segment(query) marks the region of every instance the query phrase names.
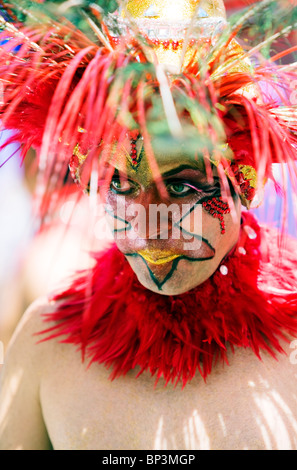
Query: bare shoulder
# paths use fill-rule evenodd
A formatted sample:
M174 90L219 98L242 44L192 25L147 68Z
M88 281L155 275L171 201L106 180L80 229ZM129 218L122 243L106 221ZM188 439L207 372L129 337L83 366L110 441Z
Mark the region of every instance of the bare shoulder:
M49 351L49 343L42 341L43 337L41 333L45 328L44 316L47 314L52 312L55 308L54 304L48 301L45 296L34 301L24 314L18 324L12 337L5 355L4 365L3 369L5 369L5 364L12 366L13 363L24 364L28 361L31 363L30 370L34 369L34 373L43 366L43 362Z
M43 315L54 307L45 299L39 299L30 306L23 316L14 333L5 356L0 376L0 449L6 450L11 449L46 449L50 447L46 429L43 420L39 394L41 374L46 372L47 366L51 352L51 345L47 342L40 342L39 332L44 328Z

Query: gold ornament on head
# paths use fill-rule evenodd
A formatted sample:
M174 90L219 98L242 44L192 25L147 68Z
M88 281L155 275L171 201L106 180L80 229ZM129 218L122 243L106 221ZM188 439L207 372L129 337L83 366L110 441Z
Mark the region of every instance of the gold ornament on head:
M220 52L213 48L227 27L226 14L223 0L126 0L121 11L121 21L125 31L129 31L132 22L137 27L139 31L148 41L152 46L152 63L157 57L157 62L164 66L165 71L169 72L168 77L173 77L187 70L187 66L191 63L206 58L207 62L213 60ZM234 37L225 47L226 61L222 60L222 64L212 71L213 77L220 77L227 65L227 74L238 73L252 73L251 62L245 58L245 53ZM243 203L249 207L257 189L257 173L253 167L241 164L236 173ZM131 140L131 155L127 158L131 166L136 170L140 164L141 156L137 150L136 141ZM258 88L255 83L247 87L243 87L235 92L244 95L250 99L258 99ZM231 162L233 158L232 152L228 147L225 156ZM232 65L228 67L228 56ZM238 60L234 61L235 56Z
M141 32L154 44L154 51L160 64L164 64L173 73L179 73L183 65L187 65L191 60L193 55L197 53L197 48L201 49L201 54L207 49L216 35L222 31L226 24L226 19L225 8L222 0L175 0L174 2L169 0L158 0L154 1L148 0L128 0L121 14L124 21L129 18L133 19ZM185 41L189 27L191 28L191 36Z

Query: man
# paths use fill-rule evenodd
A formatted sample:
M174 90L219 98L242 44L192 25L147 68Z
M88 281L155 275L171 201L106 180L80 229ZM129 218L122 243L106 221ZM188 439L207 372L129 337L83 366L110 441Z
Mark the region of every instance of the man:
M29 132L28 121L18 121L18 139L25 135L26 143L37 144L39 139L41 164L46 155L54 171L51 175L45 170L48 192L58 183L62 160L71 150L70 171L74 178L93 200L97 197L98 182L107 219L114 233L115 242L109 249L95 255L93 267L75 278L71 284L49 299L39 300L27 311L17 329L7 355L1 380L0 442L3 449L221 449L296 449L297 431L295 352L297 285L295 243L284 238L279 252L279 234L270 229L262 229L246 210L261 191L274 159L294 165L296 138L294 131L294 109L266 106L250 72L250 66L237 43L228 40L223 46L224 62L216 52L210 59L205 42L190 36L187 50L182 39L158 37L168 13L168 2L138 2L130 1L119 23L124 29L127 21L147 33L154 24L153 47L141 46L128 34L128 52L119 37L101 36L90 17L89 21L105 46L93 53L94 45L79 49L77 44L86 40L77 34L65 50L55 49L61 37L55 34L47 41L31 42L29 60L35 48L36 69L22 60L27 48L11 64L24 75L16 87L10 76L3 112L5 124L12 128L18 106L30 113L40 112L36 98L42 96L48 113L46 123L36 121L36 133ZM177 18L194 27L191 18L198 13L198 32L222 31L222 6L180 1ZM209 68L205 77L197 67L197 50L200 58L207 56ZM162 67L151 68L155 60L154 50ZM38 86L27 88L30 78ZM182 74L179 68L181 58L185 61ZM18 85L24 93L15 94Z

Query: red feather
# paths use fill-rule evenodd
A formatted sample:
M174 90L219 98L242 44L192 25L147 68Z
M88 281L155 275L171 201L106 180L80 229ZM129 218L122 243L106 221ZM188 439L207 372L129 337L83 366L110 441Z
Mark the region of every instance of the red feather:
M142 43L128 36L113 50L93 42L69 24L57 24L52 21L44 25L38 25L31 29L22 27L14 34L9 32L10 41L0 48L0 78L4 87L5 102L0 107L0 115L4 126L15 130L15 139L24 146L24 153L31 145L38 150L44 195L48 195L63 185L63 180L75 147L79 143L82 154L89 154L82 170L83 187L87 186L94 163L99 165L99 173L113 157L113 142L119 143L125 133L137 130L143 135L145 149L154 175L157 179L159 174L152 150L148 122L156 99L160 100L161 93L155 67L146 57ZM215 148L226 140L234 152L234 158L242 163L249 164L259 170L261 179L271 176L271 162L289 162L296 169L297 115L290 106L287 121L279 118L274 97L263 96L263 102L249 99L240 92L242 88L253 86L263 79L275 85L275 79L289 90L292 82L297 79L296 66L287 71L268 62L252 72L234 72L234 68L220 73L220 66L241 60L242 53L227 47L229 41L207 58L209 69L206 76L202 76L199 60L192 61L175 80L167 80L182 124L191 125L198 135L204 134ZM207 125L203 119L196 121L192 109L208 115ZM0 39L7 39L8 34L5 30ZM21 47L17 53L10 52L17 46ZM85 129L85 133L80 133L79 128ZM70 38L66 44L65 37Z
M79 276L66 291L52 297L57 303L57 312L45 316L45 320L52 325L44 331L47 339L59 337L63 342L78 345L90 362L98 362L112 368L111 379L115 378L138 366L140 373L148 371L157 378L163 377L168 382L185 384L199 372L205 380L218 360L228 363L227 346L250 348L260 358L262 350L268 351L272 356L282 351L279 341L288 333L297 335L297 250L296 241L288 243L280 259L277 233L270 229L261 229L250 214L244 212L241 236L236 249L223 261L228 270L228 275L222 275L219 268L213 276L200 286L185 294L176 296L163 296L154 293L141 286L123 255L113 246L106 252L96 255L96 265L91 271ZM247 236L247 229L253 230L256 238Z

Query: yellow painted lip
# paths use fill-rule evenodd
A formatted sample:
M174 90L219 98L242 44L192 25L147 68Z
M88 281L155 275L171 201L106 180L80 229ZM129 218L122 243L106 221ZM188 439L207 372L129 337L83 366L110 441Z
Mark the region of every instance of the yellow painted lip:
M159 265L165 264L181 256L181 255L170 252L168 252L161 250L141 250L137 253L150 264Z

